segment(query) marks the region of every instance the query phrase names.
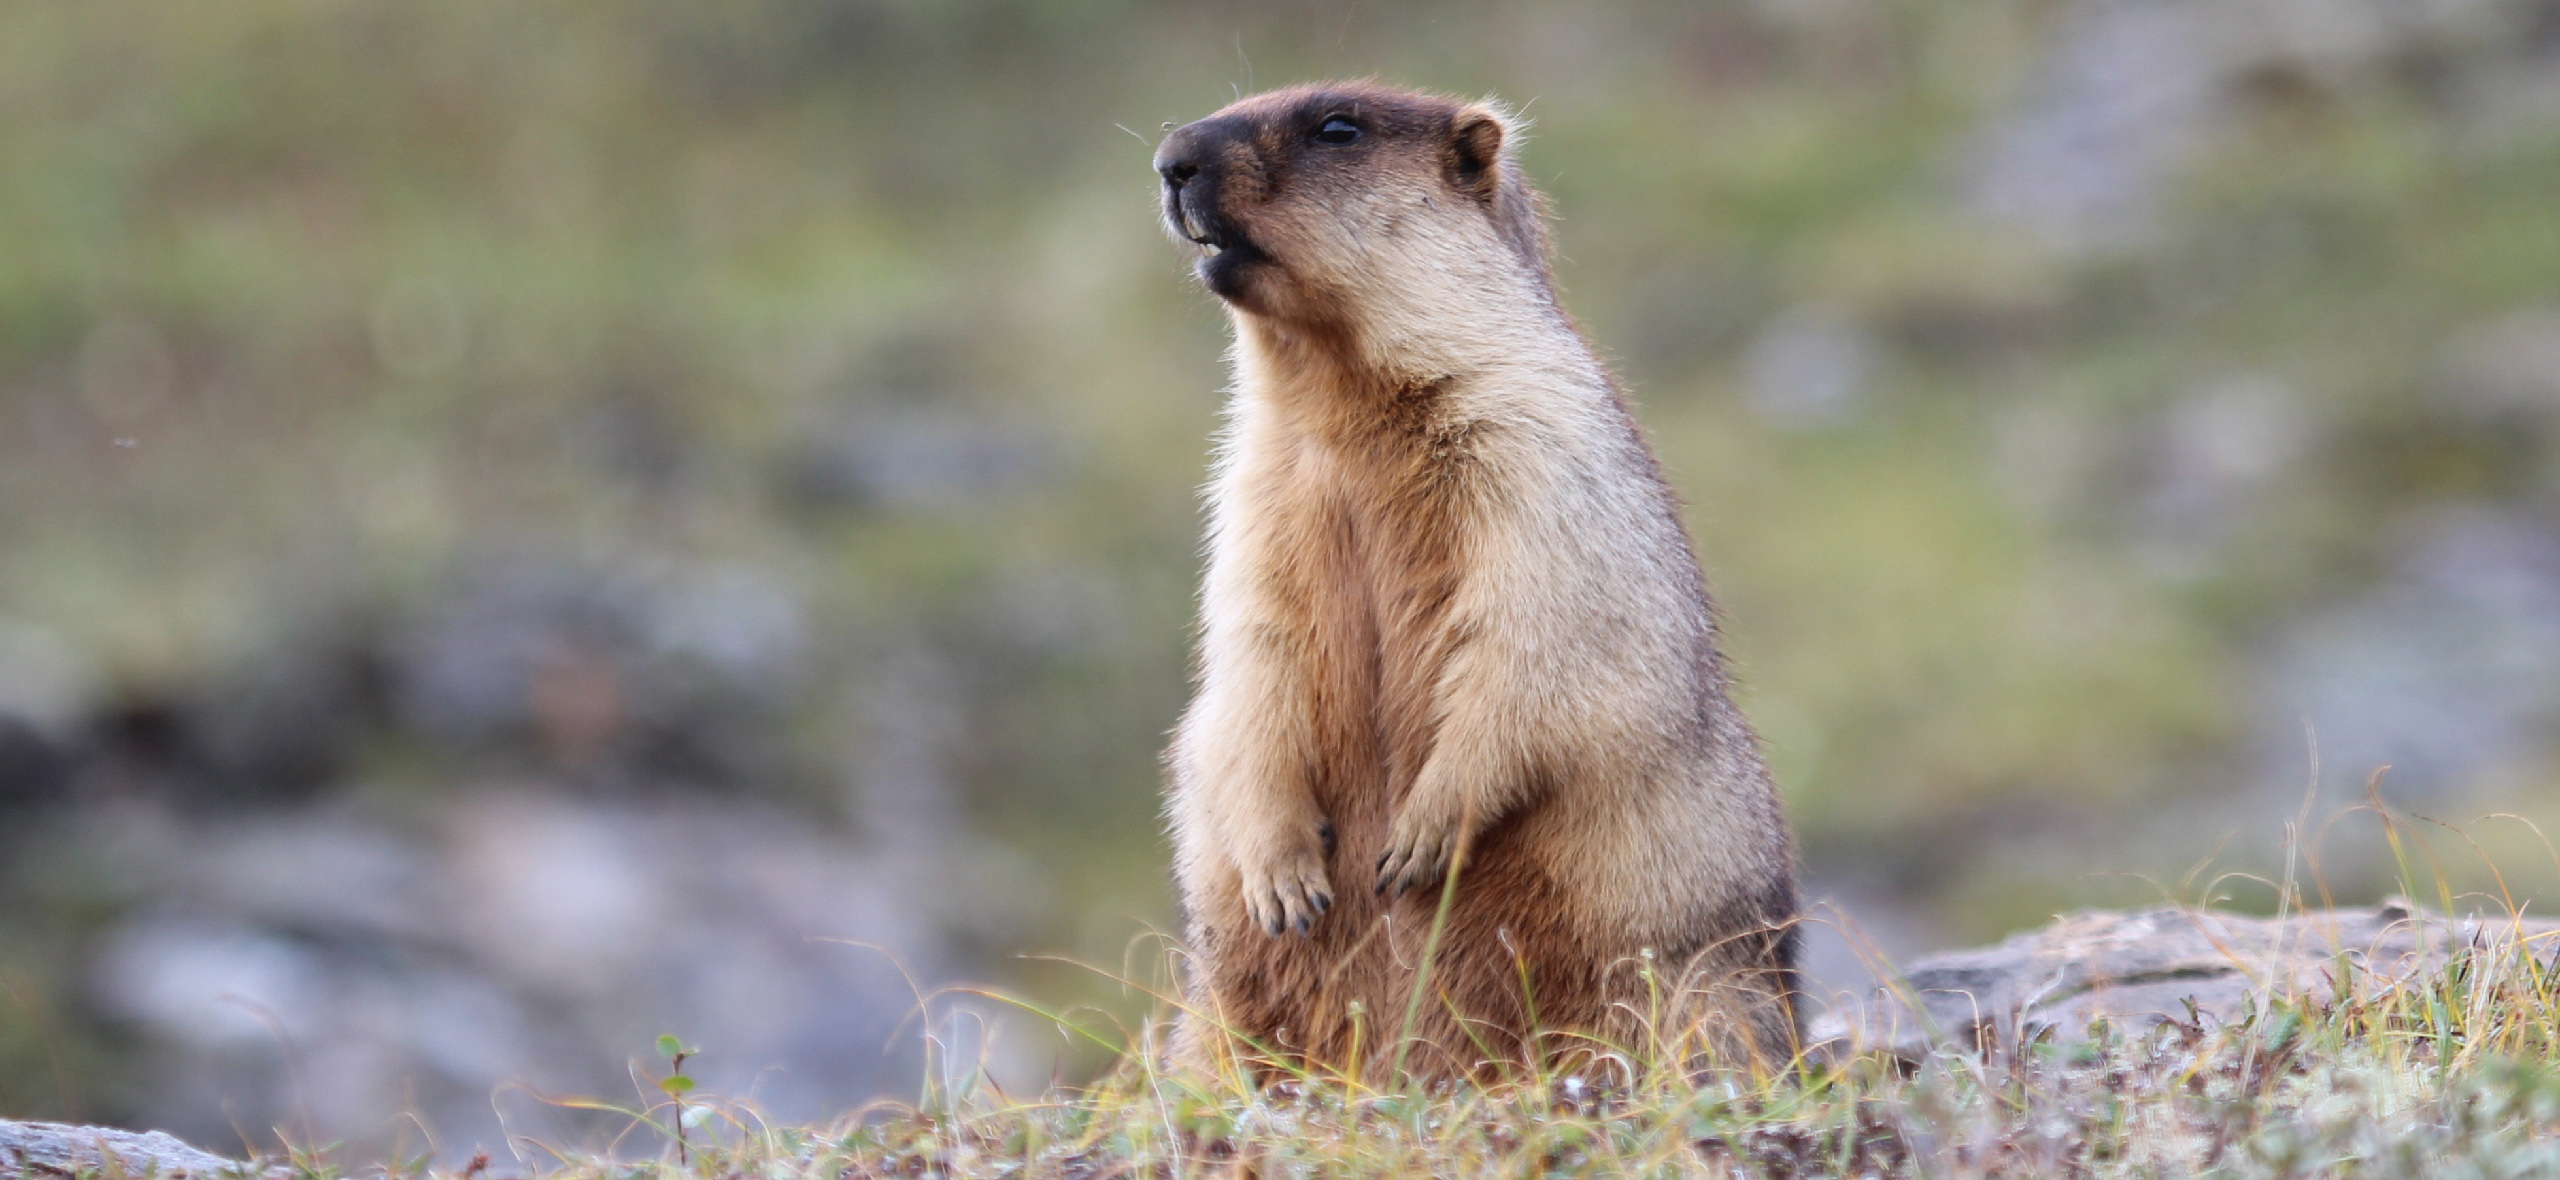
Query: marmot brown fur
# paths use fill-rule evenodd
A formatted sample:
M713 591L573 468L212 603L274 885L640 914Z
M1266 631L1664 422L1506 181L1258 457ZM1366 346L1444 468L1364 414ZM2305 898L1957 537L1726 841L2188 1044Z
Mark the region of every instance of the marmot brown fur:
M1606 1042L1739 1066L1783 1067L1795 1053L1792 839L1751 731L1730 700L1711 605L1676 504L1614 381L1556 300L1540 199L1515 163L1516 123L1499 107L1351 82L1260 93L1170 133L1155 154L1169 227L1199 251L1197 274L1231 311L1236 384L1214 484L1196 691L1170 748L1169 816L1192 965L1178 1056L1206 1068L1245 1054L1355 1070L1398 1059L1425 1077L1476 1075Z

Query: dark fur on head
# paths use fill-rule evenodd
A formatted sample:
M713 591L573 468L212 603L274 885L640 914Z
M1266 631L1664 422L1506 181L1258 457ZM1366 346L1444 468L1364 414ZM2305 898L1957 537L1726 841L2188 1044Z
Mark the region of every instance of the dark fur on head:
M1500 106L1352 81L1303 85L1252 96L1170 133L1155 153L1169 232L1199 247L1198 274L1215 293L1243 310L1286 319L1336 305L1342 288L1361 277L1340 269L1346 254L1321 230L1346 226L1356 235L1392 235L1402 220L1400 205L1438 200L1476 210L1542 290L1552 286L1542 197L1526 182L1514 155L1521 124ZM1332 120L1345 120L1358 130L1351 142L1335 143L1318 138Z

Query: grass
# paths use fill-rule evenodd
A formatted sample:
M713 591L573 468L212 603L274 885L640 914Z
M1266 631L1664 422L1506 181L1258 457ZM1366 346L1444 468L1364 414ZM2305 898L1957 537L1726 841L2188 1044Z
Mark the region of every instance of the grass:
M683 1066L700 1049L661 1037L662 1067L635 1076L638 1104L552 1098L552 1105L607 1120L607 1139L572 1148L517 1135L512 1166L479 1157L457 1173L434 1168L427 1153L355 1173L387 1180L497 1180L520 1173L591 1180L856 1180L860 1178L1349 1177L2560 1177L2560 933L2528 933L2523 902L2500 891L2443 956L2412 967L2340 954L2319 986L2263 991L2235 1013L2109 1024L1982 1051L1944 1046L1915 1061L1861 1045L1828 1045L1776 1070L1694 1074L1695 1029L1660 1028L1648 1045L1597 1048L1569 1069L1550 1067L1498 1085L1429 1086L1282 1066L1257 1085L1243 1057L1211 1077L1167 1070L1162 1049L1180 1006L1165 998L1132 1025L966 988L926 998L920 1014L993 998L1109 1062L1091 1082L1013 1095L989 1076L986 1036L964 1036L953 1020L928 1021L926 1082L913 1101L879 1102L824 1125L776 1125L747 1100L699 1093ZM2375 776L2364 811L2379 819L2407 894L2423 881L2447 912L2468 899L2454 892L2419 818L2385 806ZM2270 882L2286 913L2328 903L2307 803L2287 834L2289 872ZM300 1180L340 1180L349 1173L325 1151L295 1151L287 1161Z
M1544 1176L2126 1176L2339 1177L2560 1175L2560 975L2549 949L2490 925L2466 947L2421 974L2392 978L2341 961L2325 994L2274 995L2225 1022L2197 1012L2146 1028L2096 1025L2083 1036L1978 1053L1942 1050L1918 1062L1847 1051L1777 1076L1693 1078L1644 1051L1608 1052L1574 1073L1551 1071L1504 1086L1420 1088L1302 1072L1277 1084L1175 1074L1156 1065L1164 1017L1108 1033L1043 1013L1071 1037L1129 1047L1097 1081L1029 1097L1008 1095L973 1068L928 1070L957 1083L931 1086L913 1102L881 1103L824 1126L771 1126L748 1103L693 1095L688 1084L647 1083L664 1102L624 1108L569 1102L628 1121L610 1146L580 1151L518 1141L521 1166L538 1173L610 1180L850 1180L857 1177ZM337 1170L305 1157L300 1170L334 1178ZM424 1159L382 1172L424 1177Z

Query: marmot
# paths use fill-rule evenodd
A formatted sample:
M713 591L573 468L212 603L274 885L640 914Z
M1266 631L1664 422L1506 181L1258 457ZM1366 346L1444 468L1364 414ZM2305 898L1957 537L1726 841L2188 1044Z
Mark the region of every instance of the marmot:
M1731 701L1711 604L1677 506L1619 388L1556 299L1540 198L1513 158L1519 126L1501 106L1348 82L1263 92L1169 133L1154 156L1169 228L1198 251L1196 273L1231 311L1235 381L1214 481L1195 691L1169 749L1168 813L1191 963L1177 1057L1206 1068L1244 1038L1246 1059L1372 1070L1393 1059L1426 1079L1487 1075L1603 1042L1782 1069L1795 1054L1793 841L1752 731Z

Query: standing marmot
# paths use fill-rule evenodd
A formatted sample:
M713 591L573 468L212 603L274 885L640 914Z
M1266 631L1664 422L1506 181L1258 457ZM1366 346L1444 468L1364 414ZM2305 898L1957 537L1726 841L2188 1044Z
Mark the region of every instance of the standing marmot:
M1331 84L1260 93L1168 135L1155 155L1170 228L1200 250L1197 273L1231 310L1237 383L1213 492L1197 690L1172 744L1169 811L1193 964L1180 1054L1203 1066L1231 1046L1220 1025L1275 1054L1349 1069L1394 1058L1441 1078L1604 1041L1781 1066L1794 1054L1792 839L1750 729L1728 698L1710 602L1673 498L1618 390L1554 295L1540 202L1511 157L1515 128L1502 109L1366 84ZM1459 869L1428 977L1417 979L1451 868Z

